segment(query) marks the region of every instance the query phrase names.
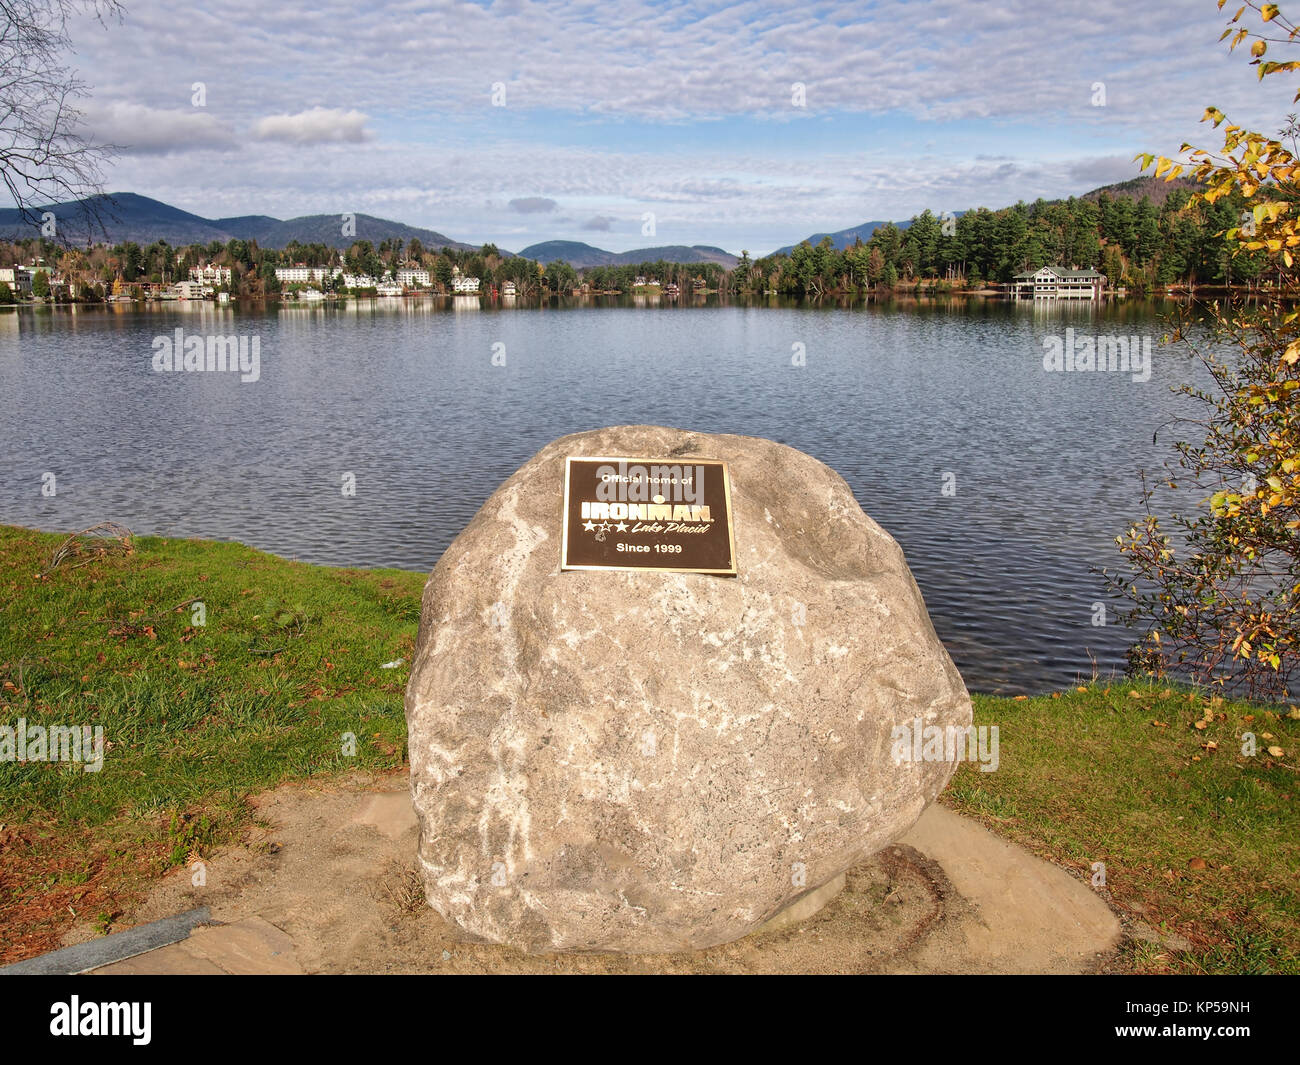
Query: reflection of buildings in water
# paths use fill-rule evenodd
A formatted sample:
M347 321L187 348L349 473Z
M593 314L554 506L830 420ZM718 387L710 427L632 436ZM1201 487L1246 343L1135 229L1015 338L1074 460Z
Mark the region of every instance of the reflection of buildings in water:
M1007 300L1009 305L1021 312L1028 310L1035 318L1050 319L1061 319L1065 318L1090 320L1098 317L1098 311L1102 304L1091 300L1052 300L1048 299L1026 300Z
M21 331L19 310L15 309L0 309L0 337L17 337Z
M329 311L357 316L429 314L434 308L434 302L426 298L383 298L355 297L322 305L318 304L314 306L300 309L311 312Z
M472 310L476 311L481 310L481 304L480 300L477 296L469 295L456 295L452 297L452 309L456 311L468 311Z

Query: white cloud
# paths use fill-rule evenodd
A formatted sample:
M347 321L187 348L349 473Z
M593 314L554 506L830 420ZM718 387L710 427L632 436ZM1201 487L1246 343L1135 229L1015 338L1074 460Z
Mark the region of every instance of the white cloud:
M124 101L103 103L92 103L84 108L86 131L92 137L104 143L116 145L127 153L149 154L231 147L238 141L229 124L218 119L202 108L161 109Z
M254 136L261 140L270 140L302 145L338 143L357 143L371 139L373 135L366 127L367 115L359 111L317 107L297 113L272 115L261 119L254 126Z

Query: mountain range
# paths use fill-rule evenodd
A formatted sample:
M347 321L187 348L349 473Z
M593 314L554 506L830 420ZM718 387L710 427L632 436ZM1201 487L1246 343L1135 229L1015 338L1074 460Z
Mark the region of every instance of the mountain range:
M460 250L478 250L475 246L456 241L438 232L364 214L353 215L353 233L344 236L343 215L327 214L303 216L283 221L263 214L209 219L135 193L120 192L36 208L36 228L15 208L0 210L0 240L27 237L37 234L42 211L54 213L58 234L76 245L85 245L88 234L97 242L115 244L129 241L145 245L161 239L174 246L237 239L256 242L263 247L281 249L296 239L299 243L320 243L343 250L359 239L367 239L377 246L384 238L418 239L429 249L447 246Z
M678 245L644 248L618 253L606 251L581 242L554 240L531 245L518 253L522 257L545 263L563 259L576 269L612 265L633 265L645 262L663 261L683 264L713 262L723 265L728 270L736 265L739 258L718 247L699 245L690 246Z
M283 220L261 214L209 219L138 194L122 192L51 205L36 211L36 227L16 209L0 209L0 240L27 237L37 234L42 210L54 213L58 234L75 245L85 245L88 236L112 244L130 241L145 245L161 239L174 246L237 240L256 241L260 247L282 249L291 242L318 243L342 250L361 238L377 246L386 238L417 239L428 249L478 250L478 246L457 241L439 232L365 214L353 215L354 229L344 236L341 214L315 214ZM614 253L581 242L552 240L525 247L518 255L543 263L564 259L577 269L606 265L627 265L660 260L687 264L713 262L731 269L739 259L720 247L704 245L669 245ZM1094 189L1079 198L1095 200L1103 193L1137 200L1145 195L1158 205L1175 189L1196 187L1183 177L1171 183L1145 176ZM814 233L806 239L814 246L828 235L839 250L852 245L858 239L865 241L887 221L870 221L834 233ZM777 253L790 254L795 244L778 249ZM909 221L895 221L893 225L906 230ZM88 227L87 218L98 216L96 224Z
M851 246L859 239L865 242L869 241L873 233L879 228L891 223L887 221L871 221L846 229L832 233L816 233L804 239L815 247L826 237L830 237L835 248L841 250ZM774 254L790 254L796 245L792 244L778 249ZM892 222L898 229L906 229L910 225L910 221Z

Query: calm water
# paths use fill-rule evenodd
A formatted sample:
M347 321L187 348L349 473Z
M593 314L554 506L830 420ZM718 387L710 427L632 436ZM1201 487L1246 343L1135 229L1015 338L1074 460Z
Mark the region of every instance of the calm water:
M1163 324L1147 305L1039 307L993 303L845 308L586 306L494 310L435 301L379 301L343 308L219 308L208 304L0 312L0 522L66 531L111 518L139 533L237 540L278 554L319 563L428 570L497 484L539 448L560 434L612 424L642 422L766 436L809 452L845 476L865 510L900 541L941 635L972 690L1011 693L1061 687L1094 669L1122 668L1126 629L1093 626L1092 604L1105 596L1093 566L1117 564L1113 539L1140 510L1136 470L1157 464L1152 431L1181 406L1168 389L1191 370L1182 354L1158 344ZM154 373L152 341L177 329L260 335L261 380L242 384L235 374ZM1042 340L1070 327L1082 333L1149 335L1155 344L1151 380L1137 384L1128 373L1045 373ZM40 494L45 471L56 474L56 496ZM340 492L344 473L356 475L355 498ZM806 367L790 365L795 343L806 349ZM946 473L955 475L955 496L942 494Z

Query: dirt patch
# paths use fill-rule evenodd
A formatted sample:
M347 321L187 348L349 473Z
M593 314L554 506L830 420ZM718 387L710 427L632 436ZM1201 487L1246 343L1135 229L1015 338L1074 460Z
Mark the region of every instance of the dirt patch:
M199 870L181 869L161 881L133 915L139 924L205 905L211 908L214 925L177 944L100 971L197 972L195 958L201 956L203 971L272 971L330 973L846 973L949 971L1023 971L1024 958L1049 971L1082 971L1095 965L1096 951L1077 949L1054 934L1051 943L1003 944L1001 930L1016 926L1015 914L1003 919L956 889L933 837L954 830L973 840L986 831L945 810L939 828L930 825L929 854L904 841L858 863L848 872L845 889L818 912L797 925L698 952L636 956L603 953L526 955L507 947L470 942L426 904L415 867L417 833L404 773L355 779L324 787L290 786L264 795L254 803L258 821L239 846L220 851L205 863L203 886L192 883ZM92 938L95 929L81 925L64 943ZM1021 851L1020 855L1085 890L1067 876ZM991 936L1000 940L996 950L974 955ZM222 940L229 939L235 963L223 961ZM251 943L265 944L258 958Z

